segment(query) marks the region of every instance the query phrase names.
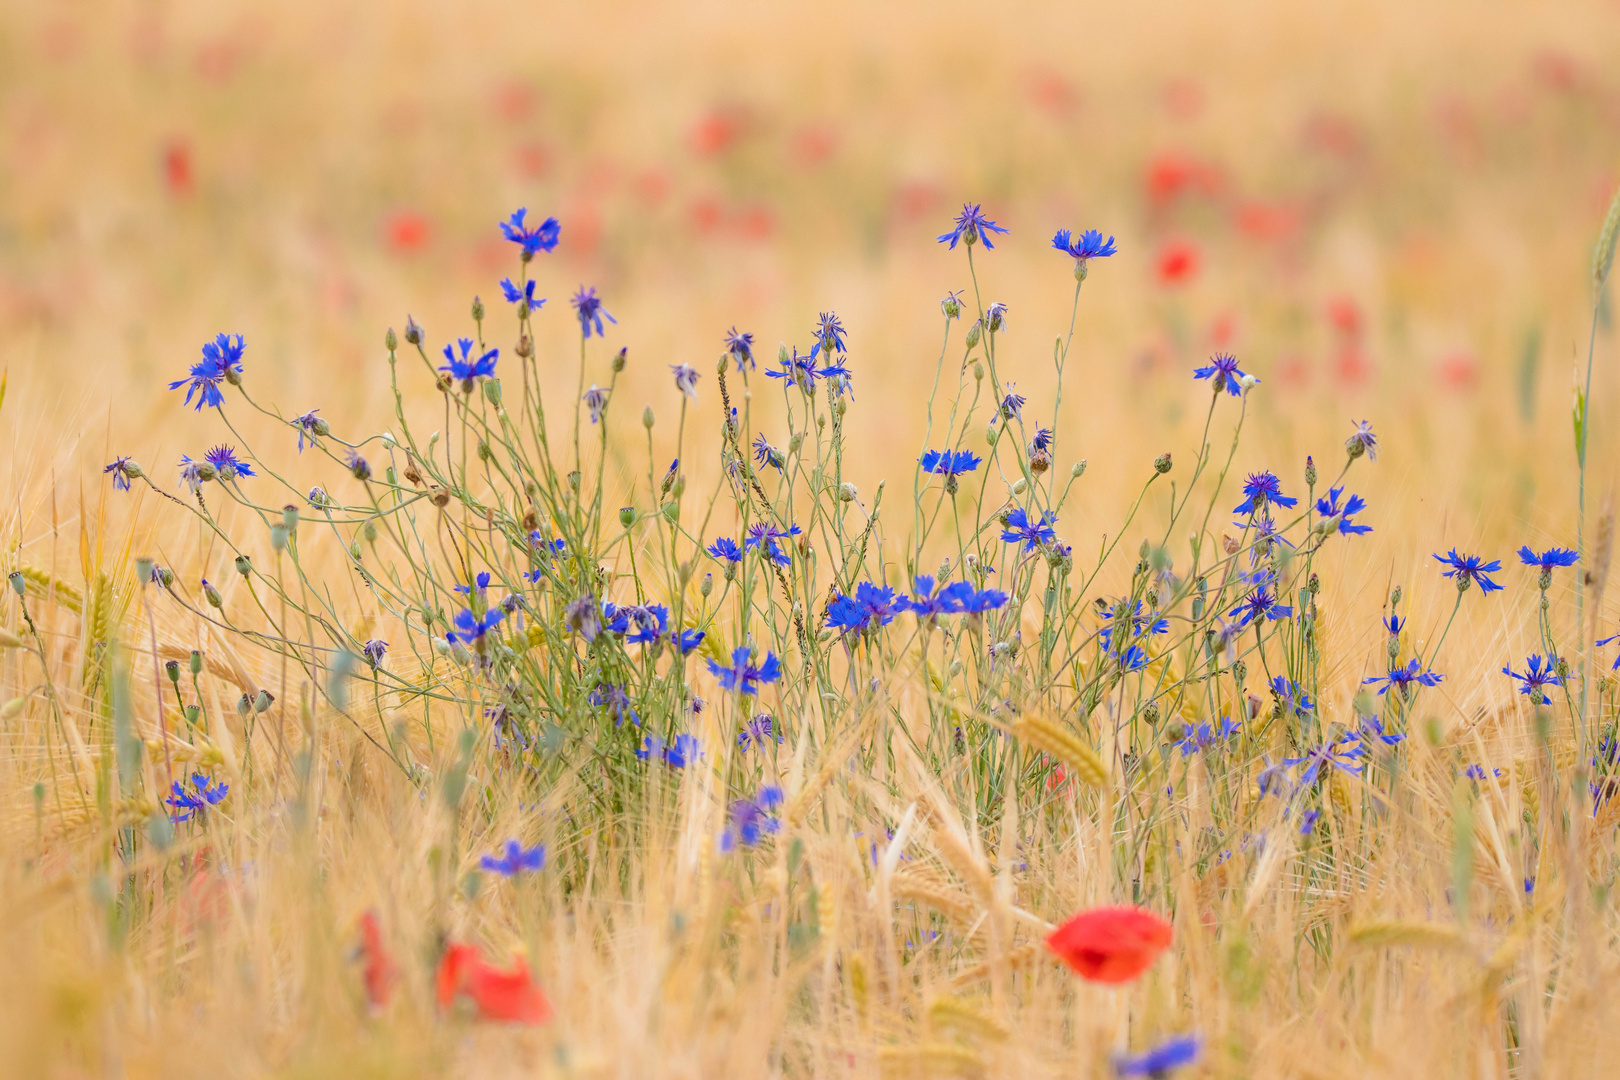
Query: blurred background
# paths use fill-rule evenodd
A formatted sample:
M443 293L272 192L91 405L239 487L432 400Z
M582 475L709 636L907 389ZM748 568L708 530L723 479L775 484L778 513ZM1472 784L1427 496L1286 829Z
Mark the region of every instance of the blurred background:
M1370 419L1390 449L1361 483L1376 524L1402 514L1401 558L1482 537L1573 540L1569 377L1591 325L1590 249L1620 171L1620 79L1605 62L1620 45L1620 4L1604 2L1460 4L1385 2L886 4L305 2L262 4L56 0L0 7L0 361L10 376L3 423L16 501L46 476L78 486L116 452L137 456L163 485L177 482L173 461L229 435L167 390L220 330L245 334L250 387L289 414L318 406L340 432L375 431L389 421L383 331L413 313L433 350L470 329L474 294L490 307L489 338L509 356L516 323L496 283L518 265L495 225L517 206L562 219L562 245L533 264L544 296L539 356L555 363L558 393L573 393L579 340L566 300L580 284L596 286L619 321L593 358L593 381L619 345L631 351L620 416L677 408L666 365L690 361L706 373L699 408L719 410L710 372L728 327L752 331L768 357L780 342L808 348L817 311L835 309L849 326L862 486L909 477L942 330L939 297L971 286L964 257L934 242L964 201L981 202L1010 232L976 257L984 298L1011 304L1000 366L1043 420L1052 407L1052 340L1069 326L1072 262L1049 247L1058 227L1117 235L1120 254L1095 262L1081 299L1058 465L1088 457L1086 544L1108 529L1157 452L1190 453L1209 393L1188 371L1215 350L1231 350L1262 382L1236 469L1275 468L1292 492L1309 451L1334 475L1351 419ZM1592 410L1597 484L1608 484L1615 400L1605 316ZM405 380L432 416L432 385L415 369Z

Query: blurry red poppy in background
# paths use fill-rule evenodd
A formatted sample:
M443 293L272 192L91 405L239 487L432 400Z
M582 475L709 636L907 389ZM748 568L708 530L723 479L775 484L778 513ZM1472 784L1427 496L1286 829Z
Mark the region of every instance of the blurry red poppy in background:
M1439 365L1439 376L1444 386L1451 390L1460 391L1470 389L1477 379L1477 365L1473 357L1465 353L1459 352L1447 356Z
M195 180L191 148L184 139L173 139L165 145L162 152L162 163L165 186L172 196L188 196L193 189Z
M390 1001L394 982L397 976L397 968L384 943L376 910L368 910L362 914L359 923L361 941L359 956L363 962L362 977L368 1003L374 1014L382 1011Z
M1131 906L1112 906L1093 909L1077 914L1052 932L1047 939L1048 948L1081 977L1090 981L1117 984L1128 982L1140 976L1171 943L1171 925L1161 917L1144 909Z
M407 254L419 251L427 245L431 236L431 225L426 216L414 210L399 210L390 215L386 223L385 231L388 244L394 251Z
M1199 252L1190 242L1174 241L1164 245L1160 250L1156 264L1156 274L1160 283L1169 286L1185 284L1195 276L1199 268Z
M480 1019L529 1024L543 1024L551 1018L552 1010L548 1000L532 979L525 960L519 956L509 969L501 969L487 963L474 946L452 944L445 950L436 975L436 999L441 1010L449 1010L459 999L470 1002Z

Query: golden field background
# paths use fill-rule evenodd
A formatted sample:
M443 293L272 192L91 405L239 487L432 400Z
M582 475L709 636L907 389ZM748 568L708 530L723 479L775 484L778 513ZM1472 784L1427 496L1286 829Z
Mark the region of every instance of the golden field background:
M0 7L0 336L7 556L85 590L98 567L127 575L128 552L151 553L186 574L232 575L154 500L107 494L99 469L117 453L137 456L162 486L179 481L172 462L225 438L166 389L220 330L246 335L249 386L290 412L316 406L340 431L374 431L390 420L382 334L414 314L436 348L467 329L474 294L508 327L496 282L515 268L495 223L519 205L563 220L562 246L533 264L546 296L538 355L556 357L557 393L572 393L576 344L566 297L594 284L617 319L605 348L630 348L625 399L673 410L667 365L689 361L705 372L699 407L718 410L709 373L729 326L805 347L817 312L836 309L850 329L860 490L912 469L946 291L970 287L962 257L933 242L963 201L980 202L1011 233L975 257L986 296L1012 304L1000 365L1041 417L1051 401L1050 341L1067 328L1071 262L1048 247L1056 228L1099 228L1120 242L1085 282L1062 427L1089 469L1064 537L1088 551L1119 521L1155 453L1189 459L1208 392L1189 369L1224 347L1260 378L1236 469L1273 468L1295 492L1306 452L1334 474L1351 420L1372 420L1385 452L1353 477L1376 531L1326 559L1337 708L1380 656L1375 614L1390 583L1403 583L1424 628L1451 609L1430 552L1573 543L1575 482L1567 402L1592 315L1591 244L1620 174L1620 10L1613 4L865 5L69 3ZM768 895L736 886L742 917L704 893L684 894L676 850L700 835L697 818L659 820L670 849L609 853L635 882L630 911L581 905L542 932L495 894L455 915L460 930L529 946L562 1018L555 1032L447 1035L429 1023L425 979L384 1024L360 1018L345 957L356 912L381 901L403 940L429 921L428 885L398 868L421 866L433 839L412 788L370 771L341 736L319 859L246 826L228 840L261 899L213 929L193 888L154 901L170 928L123 954L99 944L93 843L53 841L31 791L54 760L37 700L3 736L4 959L16 995L0 1023L0 1074L21 1076L880 1075L870 1047L910 1030L914 1002L812 1033L791 1028L798 990L760 953L719 974L671 943L670 908L719 933L773 933ZM1249 970L1190 917L1172 974L1136 992L1132 1011L1171 1031L1187 1011L1230 1046L1202 1067L1213 1076L1506 1076L1478 1002L1476 958L1441 954L1407 982L1331 968L1304 994L1292 980L1295 925L1325 917L1301 901L1249 924L1248 947L1275 959ZM1498 668L1531 647L1528 570L1491 606L1464 606L1433 703L1472 759L1516 760L1531 740ZM1090 990L1067 1016L1052 980L1024 1001L1019 1039L990 1053L992 1075L1092 1075L1124 1025L1125 999ZM1450 858L1442 782L1426 817L1403 824L1369 874L1385 907L1421 918ZM1545 1076L1601 1075L1615 1009L1593 991L1538 1034ZM1597 337L1590 509L1614 486L1616 381L1607 321ZM82 668L83 619L49 605L41 616L64 685ZM1029 873L1072 907L1092 899L1073 853L1042 852ZM842 868L844 931L875 956L880 920ZM1099 1049L1060 1072L1043 1050L1078 1029ZM1620 970L1596 909L1591 986ZM34 687L28 659L11 653L0 672L7 701ZM270 460L298 463L285 433L247 423ZM1522 945L1532 986L1568 941ZM1164 282L1160 259L1178 245L1197 254L1188 280ZM165 645L207 644L178 620L161 626ZM1374 886L1356 881L1326 905L1340 916ZM837 805L829 829L880 828ZM660 411L660 466L675 443ZM242 820L278 821L273 799ZM841 866L830 839L810 855ZM803 1057L773 1050L783 1029Z

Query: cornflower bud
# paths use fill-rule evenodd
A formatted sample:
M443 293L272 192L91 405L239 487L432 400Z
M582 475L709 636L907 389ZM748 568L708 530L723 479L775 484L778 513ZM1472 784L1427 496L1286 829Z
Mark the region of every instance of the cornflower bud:
M839 500L845 502L851 502L856 500L858 496L857 486L854 483L845 481L839 485Z
M1366 450L1366 446L1359 434L1350 437L1345 443L1345 447L1349 460L1353 461L1365 454Z
M205 579L202 579L202 589L206 602L211 606L217 609L221 608L222 604L222 598L218 590Z
M385 348L390 353L394 353L397 348L397 339L395 330L390 326L385 333Z
M568 485L572 491L576 493L579 491L581 482L581 473L577 470L572 470L567 474L566 478Z
M493 454L487 442L481 439L477 443L476 452L479 459L487 463L493 460Z
M1318 480L1318 474L1312 457L1308 454L1305 467L1305 481L1308 487L1314 487Z
M1557 672L1560 678L1567 678L1570 673L1570 666L1567 659L1560 657L1557 662L1556 667Z
M984 374L984 367L982 362L975 361L972 371L976 381L982 381Z
M410 344L419 346L422 342L423 332L421 327L415 323L414 318L408 315L404 335L406 342Z
M127 460L123 466L123 471L125 475L131 478L140 478L144 475L138 463L133 460Z
M1031 472L1038 475L1047 471L1051 464L1051 454L1045 450L1037 450L1030 455L1029 466Z
M1157 473L1162 475L1167 473L1171 470L1172 464L1171 454L1165 453L1158 456L1154 461L1154 468Z
M502 391L499 379L495 378L489 378L484 381L483 386L484 395L491 405L499 408L502 403Z
M521 358L526 359L533 355L533 346L532 341L528 334L522 332L514 348L515 354Z
M946 476L943 486L946 493L950 495L956 495L959 489L959 483L956 475L952 474ZM1023 484L1023 480L1019 479L1018 484ZM1015 493L1018 489L1015 484Z
M980 323L975 322L970 325L966 335L966 347L970 349L974 348L979 342L981 335L981 330Z
M651 430L655 421L653 412L649 404L644 409L642 416L642 423L645 429Z
M706 573L704 579L700 586L700 595L706 598L713 592L713 578L712 573Z
M358 539L351 542L349 546L349 552L353 560L357 562L362 560L362 548Z
M205 482L214 480L218 474L216 469L211 463L203 462L196 465L196 474L198 481Z
M1392 590L1390 598L1390 603L1392 607L1396 606L1400 603L1402 596L1402 588L1399 585Z
M727 371L729 364L729 354L723 354L717 362L716 370L716 374L723 376Z
M1016 495L1021 495L1028 487L1027 481L1022 477L1016 480L1012 486L1012 492ZM952 490L951 486L957 477L954 476L948 476L946 483L947 490Z
M627 347L622 347L614 356L610 364L612 372L617 373L622 372L625 368L627 357Z
M480 298L475 296L471 306L471 314L475 322L481 322L485 315L485 309Z
M1540 571L1538 578L1538 586L1541 591L1545 592L1550 586L1552 578L1551 566L1543 566Z
M1247 670L1246 663L1241 659L1234 662L1231 668L1232 675L1236 683L1240 685L1244 683L1246 679Z
M1083 475L1087 467L1087 463L1086 459L1082 459L1071 465L1071 477L1077 479Z

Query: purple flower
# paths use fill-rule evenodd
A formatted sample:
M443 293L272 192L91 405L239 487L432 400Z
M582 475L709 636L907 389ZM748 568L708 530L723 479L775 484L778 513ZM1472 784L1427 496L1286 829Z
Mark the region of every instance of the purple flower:
M1053 511L1044 511L1038 520L1032 521L1022 507L1013 509L1005 518L1002 539L1007 543L1024 543L1026 551L1034 551L1043 544L1055 540L1055 531L1052 527L1057 519Z
M1564 686L1563 677L1557 671L1557 658L1550 655L1545 660L1538 654L1531 654L1528 658L1525 673L1521 674L1506 666L1501 671L1522 684L1520 693L1531 698L1534 704L1551 705L1553 700L1544 692L1547 686Z
M1352 458L1364 452L1370 461L1377 461L1378 439L1372 430L1368 421L1356 421L1356 428L1346 442L1346 449Z
M1267 620L1276 621L1292 616L1292 606L1280 604L1271 587L1274 578L1263 575L1257 588L1229 612L1227 616L1237 618L1236 628L1242 630L1254 622Z
M1483 595L1500 590L1501 586L1486 575L1501 570L1500 560L1493 560L1486 564L1481 557L1471 555L1467 556L1459 555L1453 547L1446 556L1434 555L1437 560L1450 567L1442 576L1449 578L1456 578L1459 592L1465 590L1470 583L1478 583Z
M772 715L762 713L755 716L746 722L743 729L738 735L738 745L741 750L747 751L751 744L757 749L772 739L779 743L782 737L775 729Z
M1556 547L1549 548L1545 552L1538 554L1527 545L1520 548L1518 554L1523 565L1538 566L1544 570L1574 565L1580 558L1575 550Z
M711 659L707 662L710 671L719 681L722 688L745 695L756 694L760 685L776 682L781 674L780 662L773 653L767 651L763 663L756 665L752 662L752 650L747 646L741 646L733 652L730 664L724 666Z
M616 325L616 319L604 309L594 287L589 288L582 286L571 301L581 326L582 336L587 339L591 336L593 327L596 335L600 337L604 335L603 318Z
M245 342L241 335L227 335L222 333L202 347L203 360L192 367L189 376L169 384L171 390L188 385L185 404L191 404L194 394L198 398L195 407L198 411L205 405L217 407L223 404L223 397L218 385L223 381L231 381L233 376L239 378L242 372L241 358L245 350Z
M1107 257L1117 253L1114 236L1109 236L1105 242L1099 230L1086 230L1077 237L1071 238L1070 230L1064 229L1058 231L1054 236L1052 244L1055 249L1063 251L1081 262L1097 257Z
M799 535L802 530L795 524L785 531L772 523L758 522L749 527L745 548L751 550L758 547L776 563L785 565L791 561L786 549L787 545L778 546L778 541L785 541L787 537Z
M1372 531L1372 527L1353 522L1352 517L1367 507L1366 501L1358 495L1352 494L1347 497L1342 508L1339 501L1344 489L1340 486L1331 488L1325 496L1318 499L1315 504L1316 511L1325 518L1340 517L1337 531L1351 535L1362 535Z
M955 451L947 450L925 452L920 461L923 472L951 476L955 476L976 470L983 460L970 451L964 449Z
M1438 685L1445 676L1428 671L1422 671L1420 661L1414 657L1405 667L1397 666L1390 668L1386 675L1370 677L1363 680L1363 685L1383 684L1378 692L1381 697L1391 688L1399 689L1403 695L1409 694L1409 689L1414 683L1422 686L1431 687Z
M591 423L594 424L600 421L610 396L609 391L593 384L581 398L589 413Z
M769 466L781 471L784 465L784 459L778 449L771 445L764 434L760 433L756 437L753 446L754 457L760 466Z
M1283 764L1290 767L1303 764L1299 779L1299 784L1310 784L1324 765L1349 773L1360 773L1366 748L1356 738L1328 741L1298 758L1285 758Z
M543 870L546 862L546 847L542 844L536 844L533 848L525 849L518 840L508 840L503 856L484 855L480 860L480 866L483 870L507 877L515 877L524 872L537 872Z
M1214 392L1218 394L1224 389L1232 396L1238 396L1242 393L1241 380L1247 376L1240 370L1236 358L1229 354L1221 353L1211 358L1211 364L1194 369L1195 380L1212 379Z
M734 326L723 339L727 354L732 357L739 371L757 366L752 351L753 343L753 333L739 333Z
M689 364L683 363L671 366L677 390L683 393L692 400L696 400L696 387L699 377L698 371Z
M735 564L741 561L744 554L733 539L725 537L720 537L705 550L717 560Z
M298 452L302 453L307 437L311 446L315 445L315 437L319 434L325 434L326 423L315 416L319 409L313 409L294 418L289 422L299 431L298 442Z
M197 773L192 776L191 781L193 790L187 791L178 780L171 783L171 793L163 802L174 808L170 818L176 823L184 822L206 811L209 807L216 806L225 798L229 790L229 785Z
M483 377L494 377L499 349L490 349L475 360L471 357L474 341L468 338L459 338L456 344L461 352L458 359L451 344L444 347L443 354L448 362L437 370L449 373L452 379L462 382L464 392L471 392L474 378Z
M977 241L982 241L987 249L993 249L993 244L990 239L990 232L1005 234L1007 230L985 217L979 204L964 204L961 212L956 219L953 230L938 236L938 242L947 243L952 251L959 241L971 245Z
M621 685L600 681L587 697L587 703L595 707L601 708L612 714L615 727L620 727L627 718L634 726L640 726L640 720L625 687Z
M845 340L846 331L835 312L821 312L819 316L815 334L818 348L823 355L830 357L834 352L841 353L846 351Z
M389 642L378 639L368 639L363 646L362 653L373 668L379 667L389 647Z
M649 735L644 738L642 747L635 751L637 758L643 760L660 760L671 769L680 769L697 760L701 755L700 744L696 737L690 734L684 733L677 736L673 743L666 744L656 736Z
M451 644L461 643L472 644L481 641L487 633L497 625L504 616L504 612L497 607L485 612L480 616L476 616L469 610L463 610L457 613L454 620L455 629L446 635L447 642Z
M220 444L206 452L203 459L215 469L221 480L232 480L238 477L247 477L256 475L248 463L237 457L233 447Z
M890 622L897 614L908 606L904 600L897 602L895 589L877 586L869 581L858 584L853 598L839 593L828 605L826 625L850 633L874 629Z
M126 456L119 456L104 467L104 474L111 474L113 484L117 490L130 491L130 477L139 475L138 466L132 472L133 458Z
M801 355L795 346L791 356L780 356L778 361L782 366L781 371L767 371L768 377L786 379L807 393L813 393L816 380L824 378L848 380L850 371L841 363L818 368L813 365L819 348L819 341L817 348L813 348L810 354Z
M548 217L532 230L525 225L526 208L520 208L512 214L509 220L499 224L506 240L521 245L523 261L528 261L539 251L551 252L556 246L560 238L560 223L554 217Z
M1250 474L1243 488L1245 500L1234 509L1233 513L1256 513L1271 503L1288 509L1297 505L1298 499L1284 496L1281 492L1279 478L1268 470L1257 474Z
M1200 1054L1200 1039L1195 1035L1174 1036L1142 1054L1117 1056L1113 1061L1114 1073L1119 1077L1145 1076L1158 1080L1174 1069L1195 1063Z
M547 300L544 298L535 298L535 292L537 283L534 279L530 279L520 288L508 279L503 279L500 283L505 299L511 303L525 303L531 311L540 309Z
M1188 730L1184 737L1175 744L1184 758L1196 752L1204 752L1223 744L1239 731L1239 725L1224 715L1218 724L1213 726L1206 722Z
M754 798L733 800L729 808L730 824L721 836L720 847L723 852L729 852L738 846L751 847L758 843L764 835L777 833L780 821L770 812L783 803L783 794L780 788L773 786L763 786Z

